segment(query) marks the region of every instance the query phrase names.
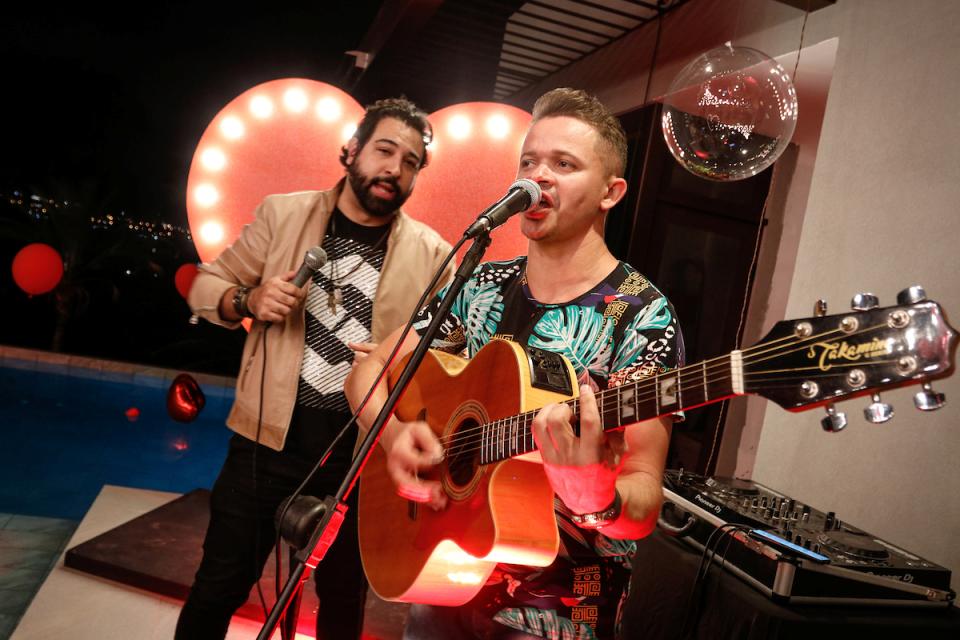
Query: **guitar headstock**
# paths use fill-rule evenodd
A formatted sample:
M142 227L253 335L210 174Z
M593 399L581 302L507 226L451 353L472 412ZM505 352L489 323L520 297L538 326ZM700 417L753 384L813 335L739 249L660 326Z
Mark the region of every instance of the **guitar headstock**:
M879 390L922 383L923 389L914 396L915 405L922 410L933 410L943 406L944 397L930 387L930 380L944 377L952 373L956 334L938 303L927 300L922 288L912 287L901 292L896 306L880 308L873 294L858 294L853 300L853 309L850 313L817 316L780 322L758 343L742 351L744 391L762 396L789 410L798 411L826 404L828 416L821 421L825 430L838 431L846 425L846 417L834 409L831 403L842 398L872 395L872 402L864 411L867 421L884 422L893 416L893 407L880 401Z

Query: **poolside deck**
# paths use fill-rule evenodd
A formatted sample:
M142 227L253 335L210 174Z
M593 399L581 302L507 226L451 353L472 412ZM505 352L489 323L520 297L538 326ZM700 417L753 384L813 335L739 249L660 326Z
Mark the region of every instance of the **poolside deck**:
M167 640L172 639L181 602L176 600L93 576L63 566L63 554L37 593L12 636L14 640L43 640L68 637L74 640L125 640L129 638ZM106 485L66 546L71 548L177 498L179 494L126 488ZM371 594L368 598L364 638L390 640L400 637L406 607L382 602ZM260 623L236 616L227 635L228 640L244 640L255 638L260 629ZM312 623L307 619L300 630L307 631ZM302 633L297 638L310 638L312 634Z

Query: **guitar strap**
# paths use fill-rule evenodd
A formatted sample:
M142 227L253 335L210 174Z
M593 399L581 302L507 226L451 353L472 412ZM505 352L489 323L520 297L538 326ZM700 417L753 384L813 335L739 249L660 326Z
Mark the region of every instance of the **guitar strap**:
M525 267L502 289L503 309L492 337L514 341L524 345L528 345L534 329L545 313L552 309L573 306L588 307L602 314L604 323L612 323L611 353L615 353L623 339L626 328L639 308L632 309L630 304L620 299L618 292L642 276L622 263L609 276L590 291L565 304L557 305L545 305L534 301L526 286ZM601 388L605 387L606 380L595 380Z

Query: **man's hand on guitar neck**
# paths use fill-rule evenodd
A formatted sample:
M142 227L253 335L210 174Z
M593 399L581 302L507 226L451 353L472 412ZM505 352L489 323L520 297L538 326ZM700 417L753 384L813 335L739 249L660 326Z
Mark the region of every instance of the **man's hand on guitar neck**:
M604 432L594 393L588 386L580 388L580 437L575 435L572 425L572 412L567 404L551 404L542 408L533 422L534 437L540 450L547 477L554 491L574 514L598 513L610 507L618 491L622 499L622 513L614 522L602 528L602 533L610 538L635 539L648 535L655 527L662 500L662 474L670 432L670 420L661 418L626 426L622 434Z
M621 469L620 454L608 442L603 431L594 393L588 385L582 385L580 389L580 438L575 435L571 422L574 415L567 404L551 404L542 408L533 421L533 434L542 457L546 473L554 491L572 512L580 514L598 512L608 507L614 500L617 478Z

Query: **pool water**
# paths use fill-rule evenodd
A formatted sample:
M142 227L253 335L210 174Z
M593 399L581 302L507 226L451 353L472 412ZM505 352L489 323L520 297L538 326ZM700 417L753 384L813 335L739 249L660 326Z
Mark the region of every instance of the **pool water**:
M81 520L104 484L183 493L199 487L211 487L226 453L230 433L224 422L233 398L233 389L222 387L204 388L207 403L195 421L185 424L175 422L167 413L166 396L170 380L151 376L124 376L126 380L112 380L107 372L92 372L90 377L38 370L0 368L0 512L76 520Z

